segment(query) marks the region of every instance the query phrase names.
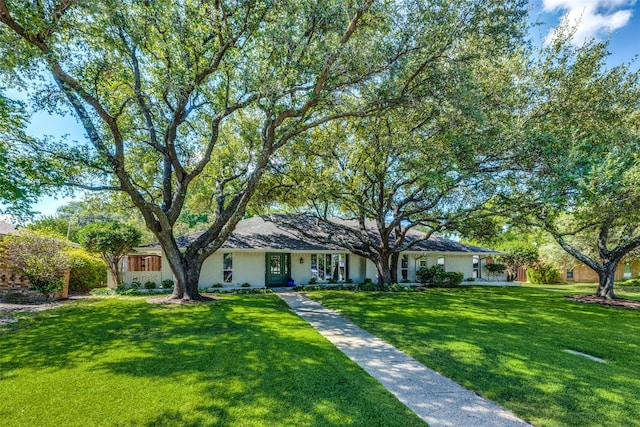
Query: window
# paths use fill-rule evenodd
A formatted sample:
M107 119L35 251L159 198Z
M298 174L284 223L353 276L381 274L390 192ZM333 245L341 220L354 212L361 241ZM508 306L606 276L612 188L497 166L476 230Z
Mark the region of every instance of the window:
M130 271L137 272L148 271L161 271L161 257L154 255L128 255L127 270Z
M574 277L574 270L572 269L568 269L566 273L566 279L573 279Z
M233 279L233 273L232 275L233 265L233 254L231 253L224 253L223 256L223 281L226 283L231 283Z
M409 263L408 256L407 254L403 254L401 258L401 279L404 280L408 280L408 269Z
M480 276L480 261L479 256L473 256L473 270L472 277L475 278L479 278Z
M632 272L631 263L627 262L626 262L623 267L623 277L626 281L626 279L631 279L632 277Z
M427 266L427 259L425 258L419 258L418 261L418 269L424 267L426 268Z
M346 254L311 254L311 277L312 277L319 281L344 281L346 277Z
M443 256L439 256L437 260L437 264L441 266L443 269L445 266L445 257Z

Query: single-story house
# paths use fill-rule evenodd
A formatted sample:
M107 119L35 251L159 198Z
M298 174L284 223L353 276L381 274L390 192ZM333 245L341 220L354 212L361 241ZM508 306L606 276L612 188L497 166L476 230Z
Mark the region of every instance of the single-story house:
M368 278L376 282L377 272L372 262L336 245L311 238L268 216L256 216L240 221L235 230L221 247L204 262L201 273L199 288L210 288L214 286L235 287L248 283L253 287L276 287L286 285L290 279L296 284L306 284L314 280L318 283L353 281L358 284ZM498 252L433 236L428 239L417 242L412 248L401 254L398 266L398 281L416 282L416 271L423 266L429 267L438 264L442 265L446 271L461 272L465 278L499 280L503 278L489 277L485 268L488 259ZM135 281L142 283L150 281L158 284L165 280L173 280L173 275L158 243L137 248L136 253L128 256L123 265L123 279L126 284ZM200 232L179 237L178 242L183 247L198 237ZM422 240L426 234L412 229L406 239Z
M576 263L576 265L571 268L560 271L562 280L564 281L576 283L598 283L599 279L598 274L592 269L586 265L581 263ZM625 280L638 278L640 275L640 261L626 261L619 264L615 273L615 280Z

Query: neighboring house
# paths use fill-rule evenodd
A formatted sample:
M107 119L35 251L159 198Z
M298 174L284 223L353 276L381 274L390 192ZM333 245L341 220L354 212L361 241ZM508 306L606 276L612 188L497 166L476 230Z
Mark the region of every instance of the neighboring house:
M561 276L564 281L576 283L598 283L599 278L597 273L586 265L581 263L578 263L573 268L565 271L561 271ZM621 262L618 266L615 273L615 280L626 280L640 277L640 261L630 261L628 262Z
M21 274L16 272L8 265L0 264L0 300L4 300L8 294L20 294L27 293L29 288L29 281ZM9 223L0 220L0 239L8 235L17 233L17 230L15 226Z
M209 288L216 284L232 287L247 283L255 287L276 287L286 285L291 278L296 284L308 284L312 277L319 283L352 281L358 283L367 278L376 281L377 272L373 263L331 243L326 243L304 236L283 224L263 219L268 217L256 216L239 222L235 230L221 247L204 262L201 273L199 288ZM436 237L418 242L409 250L402 253L398 264L398 280L416 282L416 270L423 266L443 265L446 271L462 272L465 278L489 279L485 269L487 259L498 252ZM155 243L139 248L123 262L123 279L125 283L151 281L157 283L174 277L159 245ZM202 233L195 233L178 238L178 243L184 247ZM412 230L407 239L422 239L425 235L421 232Z

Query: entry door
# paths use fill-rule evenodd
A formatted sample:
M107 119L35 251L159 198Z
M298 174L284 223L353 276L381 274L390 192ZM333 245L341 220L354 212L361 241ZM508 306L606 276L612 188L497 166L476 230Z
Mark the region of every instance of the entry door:
M267 279L266 277L267 286L272 286L274 287L286 285L289 278L290 262L290 254L284 253L267 253L266 258L266 265Z

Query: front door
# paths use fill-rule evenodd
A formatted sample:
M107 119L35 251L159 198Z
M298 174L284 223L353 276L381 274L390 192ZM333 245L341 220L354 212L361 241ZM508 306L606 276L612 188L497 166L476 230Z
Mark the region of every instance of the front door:
M266 283L268 287L274 287L285 286L290 277L290 254L286 253L266 253Z

